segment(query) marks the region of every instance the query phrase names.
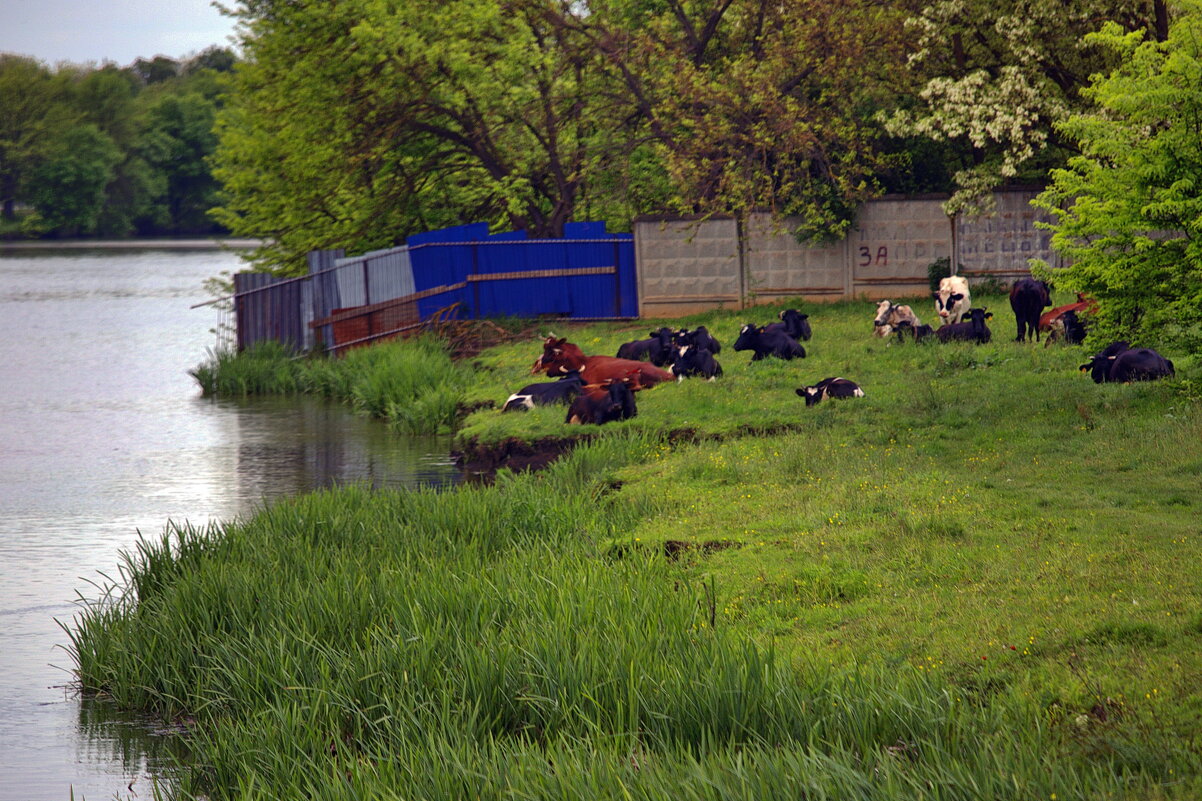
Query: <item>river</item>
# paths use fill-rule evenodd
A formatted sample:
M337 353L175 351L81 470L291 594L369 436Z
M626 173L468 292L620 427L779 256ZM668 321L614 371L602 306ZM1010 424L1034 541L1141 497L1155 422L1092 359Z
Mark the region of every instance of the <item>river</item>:
M189 308L209 298L204 279L240 268L236 253L222 250L0 250L0 801L151 798L165 738L70 689L73 665L62 626L70 626L80 596L94 598L107 577L117 577L121 554L142 535L156 537L168 521L202 524L246 516L274 498L340 482L360 481L383 487L451 483L457 478L446 438L404 438L339 406L308 400L211 401L202 398L187 371L205 358L224 319L215 307Z

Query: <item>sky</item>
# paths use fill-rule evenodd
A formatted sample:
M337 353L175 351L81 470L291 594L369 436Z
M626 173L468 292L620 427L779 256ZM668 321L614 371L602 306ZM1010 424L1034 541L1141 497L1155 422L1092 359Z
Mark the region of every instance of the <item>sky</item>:
M212 45L233 46L229 39L234 31L234 20L224 16L207 0L0 0L0 51L35 57L51 66L63 61L79 63L111 61L125 67L140 57L147 58L162 55L175 59L198 52Z

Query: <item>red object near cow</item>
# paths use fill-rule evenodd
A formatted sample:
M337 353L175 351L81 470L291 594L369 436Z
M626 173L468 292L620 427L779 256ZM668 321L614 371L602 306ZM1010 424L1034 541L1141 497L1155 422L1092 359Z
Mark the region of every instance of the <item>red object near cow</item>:
M1052 331L1055 320L1063 316L1065 312L1073 311L1079 314L1083 311L1091 314L1097 312L1097 302L1091 298L1087 298L1081 293L1077 293L1077 302L1053 308L1040 316L1037 329L1042 332Z
M585 356L579 347L563 338L549 336L544 342L544 354L533 365L531 373L545 372L550 378L564 375L573 370L579 370L582 377L587 384L601 384L607 381L623 381L631 377L636 386L631 386L632 390L652 387L664 381L674 381L674 375L650 363L607 356Z

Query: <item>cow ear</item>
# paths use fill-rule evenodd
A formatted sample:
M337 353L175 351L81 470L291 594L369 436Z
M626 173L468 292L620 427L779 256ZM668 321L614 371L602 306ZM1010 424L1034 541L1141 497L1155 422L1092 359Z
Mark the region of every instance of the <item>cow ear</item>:
M806 388L802 387L800 388L796 388L795 391L796 394L801 397L806 397Z
M941 293L937 292L932 292L932 297L939 300L940 294Z
M985 319L991 319L994 315L990 312L989 312L984 315Z

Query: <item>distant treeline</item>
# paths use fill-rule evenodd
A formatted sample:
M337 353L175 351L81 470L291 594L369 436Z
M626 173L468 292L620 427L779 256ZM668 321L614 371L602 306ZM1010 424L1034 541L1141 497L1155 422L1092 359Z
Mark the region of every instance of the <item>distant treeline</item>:
M176 60L162 56L137 60L130 66L61 64L51 68L34 58L0 53L0 234L11 237L37 237L163 235L220 233L226 230L207 215L219 202L219 187L206 161L217 145L214 124L225 74L232 70L237 58L230 49L212 47L190 58Z

